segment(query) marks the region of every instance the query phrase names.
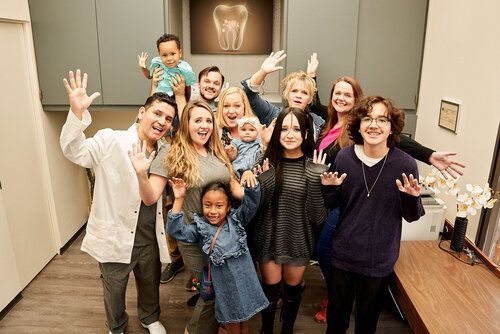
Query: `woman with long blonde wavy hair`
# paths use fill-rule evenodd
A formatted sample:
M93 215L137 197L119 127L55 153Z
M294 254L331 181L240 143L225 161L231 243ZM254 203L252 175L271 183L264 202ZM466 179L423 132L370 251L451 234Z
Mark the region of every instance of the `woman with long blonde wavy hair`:
M198 160L198 155L206 155L208 152L225 164L228 170L232 173L232 166L226 153L223 144L217 135L218 125L217 119L211 114L211 120L208 119L208 113L206 122L212 122L212 131L215 135L208 134L208 139L198 137L198 134L190 131L190 122L194 109L199 109L201 108L210 110L208 104L202 101L197 101L192 103L187 104L181 117L177 133L173 140L171 147L165 159L165 164L167 167L168 175L172 177L183 178L190 187L198 187L201 181ZM192 124L197 124L194 120ZM202 133L204 129L201 127ZM200 130L199 128L194 130Z
M154 202L160 198L169 178L182 178L188 185L182 210L185 214L184 223L188 224L192 222L193 214L202 214L201 197L202 189L208 184L214 182L230 182L233 197L240 200L243 196L243 189L236 179L230 162L219 136L219 129L215 117L207 103L202 101L188 102L185 107L180 119L178 130L169 149L159 152L166 152L152 161L152 165L157 164L164 165L165 174L151 174L148 180L139 180L139 187L142 199L146 204ZM206 302L199 298L185 332L192 334L205 333L217 333L219 326L215 318L215 310L213 301ZM185 264L194 277L200 277L205 262L200 245L178 241L178 246Z
M232 195L237 198L242 199L242 190L235 178L230 160L219 137L219 128L217 121L208 104L201 101L187 104L181 117L179 127L165 160L169 176L184 179L189 186L186 195L183 207L185 214L185 223L190 224L194 213L202 214L201 199L202 189L208 184L214 182L230 182ZM218 325L215 319L214 302L205 302L199 299L186 329L187 333L217 333ZM204 265L204 259L199 245L178 241L178 246L186 265L194 277L199 277Z

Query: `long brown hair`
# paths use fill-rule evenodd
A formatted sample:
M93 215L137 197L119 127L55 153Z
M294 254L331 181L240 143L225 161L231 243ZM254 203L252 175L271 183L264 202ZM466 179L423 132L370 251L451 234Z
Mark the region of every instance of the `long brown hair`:
M208 153L212 153L218 159L225 164L231 174L233 174L232 165L227 155L219 136L219 127L209 105L205 101L201 101L190 102L186 105L180 119L178 130L174 138L170 149L165 159L165 162L169 177L174 177L183 178L189 187L198 186L201 180L199 166L198 155L193 145L189 132L189 122L193 109L197 107L205 109L212 115L213 129L211 136L205 145Z
M357 80L349 76L342 76L334 81L331 89L329 102L327 110L327 119L323 128L323 130L320 136L320 139L324 138L337 123L338 123L339 119L337 112L334 108L332 103L332 99L336 84L340 82L346 82L352 87L355 101L354 100L355 104L362 98L365 96L360 85ZM345 147L351 145L352 143L346 130L349 122L348 121L343 124L340 135L336 141L341 147ZM352 109L350 113L351 115Z

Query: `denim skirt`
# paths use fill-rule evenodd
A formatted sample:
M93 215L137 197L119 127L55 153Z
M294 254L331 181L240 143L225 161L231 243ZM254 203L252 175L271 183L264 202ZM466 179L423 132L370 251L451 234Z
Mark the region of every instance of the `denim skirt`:
M215 311L217 321L222 324L242 322L250 319L256 314L267 307L269 303L263 292L252 260L249 251L236 258L226 258L224 264L220 266L211 265L213 285L215 293Z

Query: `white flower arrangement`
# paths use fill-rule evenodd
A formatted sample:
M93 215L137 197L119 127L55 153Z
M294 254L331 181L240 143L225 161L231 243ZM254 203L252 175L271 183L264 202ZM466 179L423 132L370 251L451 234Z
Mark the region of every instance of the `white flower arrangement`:
M476 215L478 210L482 208L488 209L493 207L498 200L494 198L492 198L493 192L487 183L482 187L478 185L467 184L465 192L459 194L460 188L458 185L458 178L453 178L449 176L445 178L438 169L433 168L431 172L425 177L420 177L420 184L433 192L434 194L439 194L443 188L446 194L453 195L457 197L457 217L465 218L469 215Z
M425 177L420 176L420 184L422 185L436 194L438 194L442 191L439 189L444 189L445 194L448 194L456 196L460 190L458 183L458 178L453 178L451 177L445 178L440 171L435 168L433 168L429 174Z

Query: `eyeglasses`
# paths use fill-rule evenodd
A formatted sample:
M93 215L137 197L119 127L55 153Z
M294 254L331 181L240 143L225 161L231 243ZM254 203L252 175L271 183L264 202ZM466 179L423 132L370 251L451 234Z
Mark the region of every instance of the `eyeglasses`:
M390 122L389 118L382 116L383 117L373 118L366 116L361 118L361 122L363 125L370 126L375 120L376 125L380 127L383 127L390 123Z

